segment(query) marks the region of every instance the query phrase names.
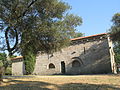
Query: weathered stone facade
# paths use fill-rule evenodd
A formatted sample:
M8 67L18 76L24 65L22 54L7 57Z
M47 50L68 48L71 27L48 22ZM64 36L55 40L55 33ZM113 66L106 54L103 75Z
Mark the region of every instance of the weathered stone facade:
M97 34L99 35L95 35L84 37L82 37L71 39L71 44L70 46L65 48L58 52L53 53L53 54L48 56L47 54L41 54L39 53L36 58L36 62L35 67L33 74L38 75L45 75L62 74L94 74L111 73L116 73L116 66L114 58L114 54L113 49L112 42L108 36L107 34ZM24 64L22 60L23 59L15 59L17 60L13 60L12 69L13 76L14 75L23 75L25 71L24 70Z
M108 34L99 34L97 35L89 36L85 37L81 37L73 39L70 40L72 40L72 44L70 46L63 49L59 52L56 52L52 55L42 54L38 54L36 58L36 62L35 69L33 73L33 74L38 75L43 75L60 74L93 74L110 73L116 73L116 69L115 65L114 56L112 45L112 43L107 35Z
M12 58L12 75L24 75L25 73L25 67L24 63L23 58L22 56L18 56L20 57Z

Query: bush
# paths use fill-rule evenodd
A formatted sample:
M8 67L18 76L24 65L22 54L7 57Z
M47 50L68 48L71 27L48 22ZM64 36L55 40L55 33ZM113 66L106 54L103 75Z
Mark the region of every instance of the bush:
M29 75L27 74L32 74L32 73L34 70L35 62L35 58L34 54L33 54L29 52L27 56L26 54L24 57L25 65L26 74Z
M5 75L12 75L12 68L11 67L7 67L6 72L5 70Z

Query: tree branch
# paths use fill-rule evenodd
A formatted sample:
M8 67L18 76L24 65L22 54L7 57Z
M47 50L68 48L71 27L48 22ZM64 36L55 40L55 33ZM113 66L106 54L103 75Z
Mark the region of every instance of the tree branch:
M23 15L18 16L18 19L25 15L27 11L37 0L33 0L27 7L27 9L25 9L25 11L21 14Z
M10 27L7 27L6 31L5 32L5 38L7 46L7 49L10 53L10 46L8 36L8 34Z
M17 47L18 41L18 34L16 29L14 30L15 32L16 37L15 35L16 39L15 45L11 48L11 52L12 51Z
M8 35L10 27L8 26L5 32L5 36L7 47L7 49L9 53L9 55L12 55L14 53L11 51L15 51L13 50L17 47L18 41L18 33L16 29L17 28L14 28L15 34L15 38L16 40L14 46L11 48L10 46L9 39ZM29 8L38 0L33 0L27 7L23 13L19 16L18 16L17 20L18 19L24 16ZM15 24L15 26L16 26L16 25Z

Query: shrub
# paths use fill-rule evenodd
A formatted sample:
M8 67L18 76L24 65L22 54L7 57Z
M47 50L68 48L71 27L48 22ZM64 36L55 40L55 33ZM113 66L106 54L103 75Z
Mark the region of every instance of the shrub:
M32 74L32 73L34 70L35 62L35 58L34 54L33 54L29 52L27 56L26 54L24 57L25 65L26 74L29 75L27 74Z
M5 75L12 75L12 68L11 67L7 67L6 72L5 70Z

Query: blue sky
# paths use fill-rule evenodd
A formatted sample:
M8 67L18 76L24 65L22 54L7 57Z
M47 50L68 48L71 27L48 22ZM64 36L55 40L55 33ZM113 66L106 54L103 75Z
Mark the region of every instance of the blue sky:
M83 21L83 24L79 27L77 28L80 32L85 33L85 36L96 34L102 33L106 33L111 26L112 24L111 20L113 15L118 12L120 12L120 0L62 0L66 2L71 6L72 6L72 10L70 10L70 13L72 13L81 17L82 17Z

